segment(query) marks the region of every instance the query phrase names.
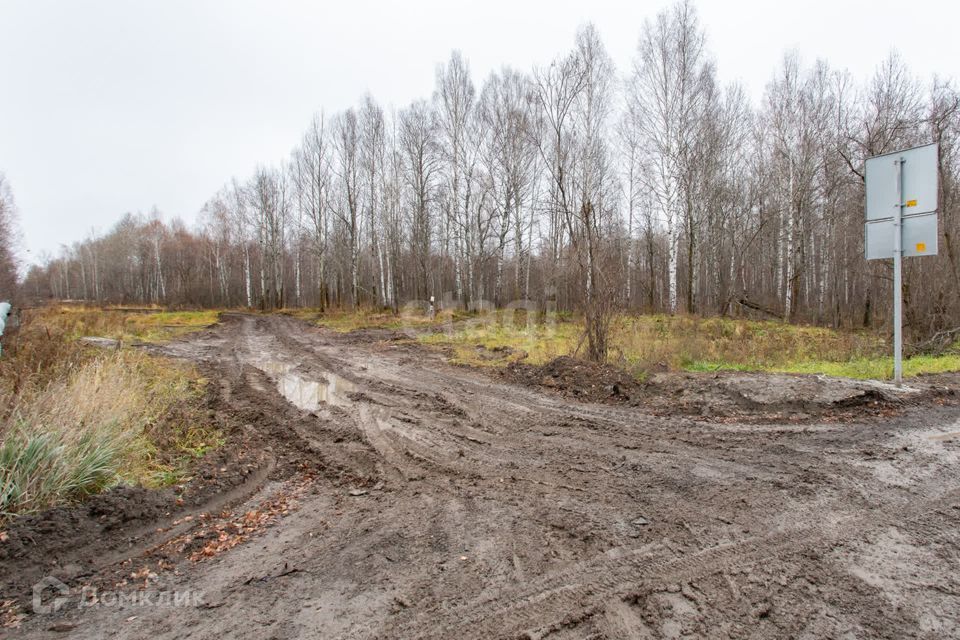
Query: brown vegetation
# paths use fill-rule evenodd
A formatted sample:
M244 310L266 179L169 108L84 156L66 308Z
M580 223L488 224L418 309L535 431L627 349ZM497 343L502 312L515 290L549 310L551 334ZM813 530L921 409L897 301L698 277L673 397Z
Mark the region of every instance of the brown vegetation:
M49 308L28 311L19 330L8 338L0 370L0 517L45 508L63 501L79 499L119 483L156 485L171 482L181 473L184 461L218 445L219 435L206 422L200 409L204 381L192 368L128 349L116 348L105 350L84 345L75 338L94 329L103 330L111 316L95 310ZM114 317L113 324L123 326L122 319Z

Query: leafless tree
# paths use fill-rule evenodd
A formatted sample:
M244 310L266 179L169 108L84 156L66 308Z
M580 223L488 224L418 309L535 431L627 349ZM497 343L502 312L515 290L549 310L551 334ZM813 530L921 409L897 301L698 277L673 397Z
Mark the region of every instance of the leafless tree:
M705 37L699 25L695 10L691 2L686 0L659 14L654 20L645 22L641 34L632 76L628 83L627 98L646 159L645 181L666 229L668 256L668 311L676 312L678 304L678 273L681 231L686 227L688 232L696 227L691 179L695 175L697 144L702 135L702 129L709 121L709 100L715 83L713 65L708 61L705 50Z
M18 277L18 271L17 248L19 244L19 239L17 231L17 211L12 190L3 173L0 173L0 299L10 299L17 293Z
M941 256L909 261L904 270L907 331L917 337L936 335L960 325L960 220L955 211L960 201L960 95L952 84L936 78L925 85L894 52L863 82L821 60L806 64L798 53L788 51L756 106L741 86L721 86L692 2L681 0L642 25L632 67L619 78L595 27L585 25L570 50L530 73L505 68L489 75L476 91L467 58L456 50L437 70L433 96L394 110L365 95L355 107L310 121L290 160L232 180L209 200L196 227L164 221L158 212L125 214L107 233L87 236L29 272L22 289L38 296L183 305L354 307L364 305L397 309L408 300L438 297L447 305L475 307L490 299L498 306L522 296L583 314L586 355L599 361L607 357L609 320L620 307L647 312L753 315L836 326L885 328L891 292L889 264L863 259L863 161L872 155L931 141L939 142ZM17 286L12 195L0 176L0 296Z

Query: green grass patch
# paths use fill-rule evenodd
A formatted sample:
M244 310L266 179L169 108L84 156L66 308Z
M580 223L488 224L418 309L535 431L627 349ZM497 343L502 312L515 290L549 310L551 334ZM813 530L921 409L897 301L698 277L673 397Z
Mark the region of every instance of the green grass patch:
M845 361L819 361L797 362L765 367L750 366L738 363L698 361L693 362L683 368L690 371L717 371L724 370L747 371L762 371L807 374L822 374L830 376L863 379L885 380L893 377L892 357L888 355L869 358L856 358ZM960 371L960 355L951 353L938 356L920 355L904 359L903 364L903 375L908 377L926 374L946 373Z

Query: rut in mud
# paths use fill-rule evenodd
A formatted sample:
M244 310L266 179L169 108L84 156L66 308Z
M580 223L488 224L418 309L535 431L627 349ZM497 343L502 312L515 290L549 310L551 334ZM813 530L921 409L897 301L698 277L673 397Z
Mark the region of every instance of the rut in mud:
M65 607L58 614L33 615L17 634L44 638L52 627L75 637L388 638L673 638L688 634L711 637L944 637L960 635L960 431L957 410L930 402L912 404L893 415L868 412L860 422L819 421L807 423L707 421L640 405L579 403L556 393L446 365L439 356L380 331L337 334L284 317L228 315L218 327L165 347L167 353L199 362L215 382L219 411L237 423L238 454L221 469L246 465L234 499L238 514L294 483L297 497L275 519L234 547L202 556L208 537L156 514L159 530L115 551L166 563L148 589L200 592L203 602L190 607ZM74 586L115 566L102 561L70 576Z

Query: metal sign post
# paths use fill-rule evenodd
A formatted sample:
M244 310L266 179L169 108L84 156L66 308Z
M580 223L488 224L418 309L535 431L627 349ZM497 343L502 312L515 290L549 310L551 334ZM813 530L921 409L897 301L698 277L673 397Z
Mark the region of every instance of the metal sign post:
M902 245L903 183L903 166L905 161L901 156L894 160L897 188L897 199L894 205L893 224L894 293L894 383L898 388L902 383Z
M931 144L866 159L866 193L865 256L867 260L892 258L894 270L894 381L897 386L902 385L902 258L914 256L936 255L938 251L937 207L938 203L938 145Z

